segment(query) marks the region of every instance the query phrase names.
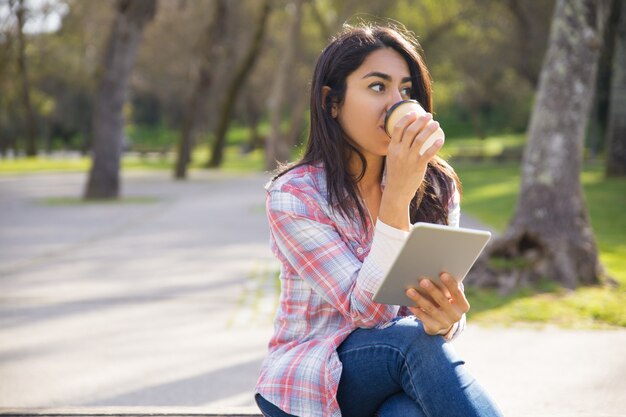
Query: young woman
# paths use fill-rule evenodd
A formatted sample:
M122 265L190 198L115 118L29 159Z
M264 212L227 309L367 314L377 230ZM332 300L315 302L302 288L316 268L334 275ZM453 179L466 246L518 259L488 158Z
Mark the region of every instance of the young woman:
M323 50L314 71L311 94L311 126L307 149L302 160L281 172L268 184L267 210L273 251L281 263L281 295L268 355L262 366L257 386L256 402L266 416L334 417L403 416L500 416L498 409L470 375L448 342L463 329L469 305L463 292L452 276L442 275L443 289L422 280L428 298L413 289L406 292L416 305L408 308L375 303L372 298L414 222L421 221L459 226L459 186L457 175L437 154L444 141L435 142L422 156L419 152L421 145L439 126L430 113L419 117L413 112L400 119L389 138L383 126L387 110L401 99L416 99L428 113L431 109L431 81L415 40L393 28L360 26L346 29Z

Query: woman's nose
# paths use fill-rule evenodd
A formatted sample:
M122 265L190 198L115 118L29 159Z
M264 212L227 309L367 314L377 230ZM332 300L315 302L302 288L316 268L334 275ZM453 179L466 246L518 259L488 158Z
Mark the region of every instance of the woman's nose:
M398 102L403 100L404 99L400 91L396 90L392 90L392 92L390 95L386 110L388 111L392 106Z

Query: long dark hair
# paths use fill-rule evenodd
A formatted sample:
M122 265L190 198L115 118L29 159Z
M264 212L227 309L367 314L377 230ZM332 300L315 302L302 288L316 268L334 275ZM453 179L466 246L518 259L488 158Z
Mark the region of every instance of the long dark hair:
M369 26L364 24L356 27L346 26L321 53L315 68L311 85L310 120L310 129L306 151L300 161L281 169L277 177L301 165L322 163L326 173L329 204L347 218L353 218L355 206L361 221L366 226L366 212L358 195L357 184L363 176L367 168L365 157L345 136L338 121L331 114L332 103L342 104L346 93L346 78L359 67L370 53L376 50L389 47L398 52L407 61L412 81L411 98L417 100L427 112L431 112L431 79L421 54L421 48L415 38L402 29L388 26ZM410 216L412 224L419 221L433 223L448 224L448 203L454 192L454 184L460 191L460 183L452 168L442 159L436 156L429 163L425 178L410 204ZM355 153L362 162L362 172L355 177L348 170L350 158ZM324 101L323 89L326 85L331 88Z

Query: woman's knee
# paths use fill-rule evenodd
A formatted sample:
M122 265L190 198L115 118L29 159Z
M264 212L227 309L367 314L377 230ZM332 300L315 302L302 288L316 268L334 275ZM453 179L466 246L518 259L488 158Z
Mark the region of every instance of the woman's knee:
M417 347L422 351L433 349L436 350L441 350L446 343L443 337L428 335L425 331L422 322L412 316L408 316L400 319L384 330L389 333L384 339L393 343L399 348L405 352L412 351Z

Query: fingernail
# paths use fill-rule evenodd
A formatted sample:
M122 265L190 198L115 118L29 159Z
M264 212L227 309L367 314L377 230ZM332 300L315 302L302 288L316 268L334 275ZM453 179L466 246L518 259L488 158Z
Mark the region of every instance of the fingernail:
M428 280L421 280L423 281L419 284L424 288L428 288L430 284Z

